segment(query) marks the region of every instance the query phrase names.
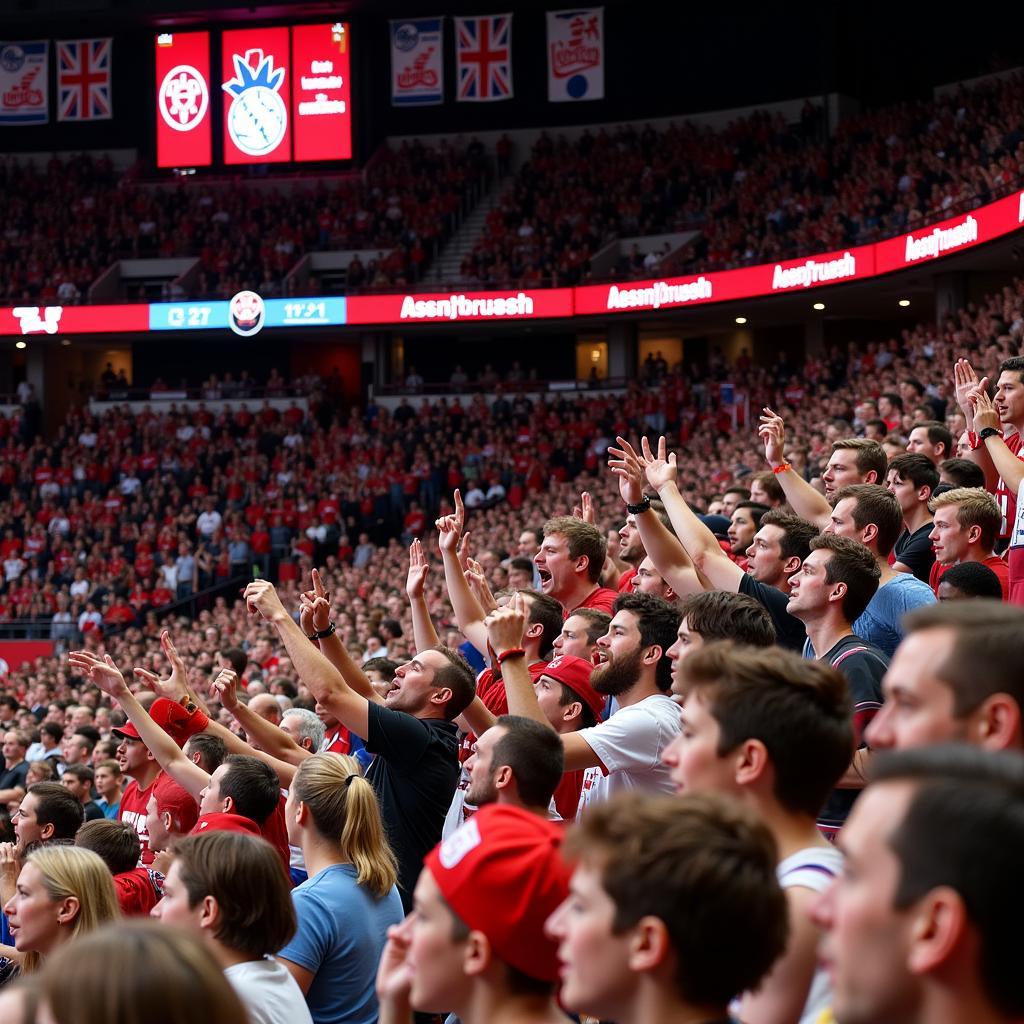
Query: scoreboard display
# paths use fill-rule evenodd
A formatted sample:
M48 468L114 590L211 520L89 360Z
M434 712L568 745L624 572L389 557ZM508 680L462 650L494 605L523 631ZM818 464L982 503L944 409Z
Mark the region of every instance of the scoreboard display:
M199 167L213 164L211 108L219 95L222 113L221 150L224 165L340 160L352 158L349 31L346 23L226 30L219 35L220 58L213 75L210 57L210 32L163 34L157 38L156 63L157 123L157 166L162 167Z

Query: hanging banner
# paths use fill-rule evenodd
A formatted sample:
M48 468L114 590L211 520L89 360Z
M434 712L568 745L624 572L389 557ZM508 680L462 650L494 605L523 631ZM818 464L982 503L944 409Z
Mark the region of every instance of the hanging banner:
M352 157L350 60L348 43L349 25L338 23L296 26L292 28L292 114L294 157L295 161L346 160Z
M603 7L587 9L547 12L548 88L549 102L599 100L604 98L604 54Z
M443 17L417 19L391 20L390 27L392 89L392 106L433 105L443 103L444 89Z
M162 33L157 37L155 59L157 167L197 167L211 165L212 149L209 31L182 33Z
M48 73L49 41L26 41L22 42L0 42L0 125L21 126L47 123L49 119L48 96Z
M112 54L112 38L58 40L56 44L58 59L57 90L58 95L57 110L58 121L84 121L107 120L112 118L111 74Z
M460 102L483 102L509 99L513 96L511 46L512 14L461 18L455 18L457 89L456 99Z
M290 52L290 35L287 27L227 30L222 35L221 86L224 112L223 139L225 164L285 162L292 160L292 126L289 114L291 84L288 72Z

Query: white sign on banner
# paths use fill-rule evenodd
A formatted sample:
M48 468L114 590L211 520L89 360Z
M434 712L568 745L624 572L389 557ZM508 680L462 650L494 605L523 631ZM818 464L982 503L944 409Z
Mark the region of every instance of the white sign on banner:
M604 52L603 7L585 9L547 12L548 90L549 102L600 100L604 98Z
M15 126L46 124L49 119L48 90L49 72L49 41L0 41L0 125Z
M390 21L392 82L392 106L430 105L442 103L444 98L443 43L443 17L395 20Z

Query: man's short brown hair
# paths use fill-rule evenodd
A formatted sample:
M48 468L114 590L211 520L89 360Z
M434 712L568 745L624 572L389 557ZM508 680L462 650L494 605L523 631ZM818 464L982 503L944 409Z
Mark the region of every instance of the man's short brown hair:
M832 497L833 508L846 498L852 498L854 502L852 517L857 530L863 530L869 525L874 525L877 531L876 544L880 556L887 558L904 528L902 511L896 497L881 484L854 484L840 488Z
M724 757L748 739L762 741L774 768L774 796L785 809L816 818L833 788L848 767L854 746L851 698L844 676L825 662L807 659L777 647L757 649L722 641L698 648L679 664L684 695L699 694L719 726L718 755Z
M141 848L138 835L133 826L126 822L106 819L99 819L84 823L79 829L75 838L75 845L92 851L101 857L113 875L131 871L138 865Z
M993 495L983 488L954 488L932 498L928 506L933 513L940 508L954 505L957 506L957 521L964 530L977 525L981 531L978 544L986 551L991 551L1002 522L1002 516L997 502Z
M560 535L566 539L570 558L577 559L583 556L588 557L587 576L594 584L599 581L604 565L607 549L607 543L598 528L572 516L559 516L548 520L543 527L544 536Z
M884 483L888 461L885 452L878 442L872 439L858 438L848 438L835 441L831 451L846 450L854 452L854 463L858 473L865 476L873 470L876 475L875 482Z
M852 623L864 612L878 588L881 572L874 556L867 547L858 541L828 533L822 533L811 542L811 550L826 549L831 554L825 565L825 581L830 585L841 582L847 587L842 603L842 611L847 622Z
M597 805L567 834L566 853L600 867L602 886L615 905L612 932L622 934L648 915L660 919L669 934L674 954L676 989L683 1000L692 1005L722 1011L739 992L754 989L782 953L788 940L787 904L776 877L778 852L772 835L753 813L736 801L716 794L695 793L676 798L629 792Z
M759 647L773 646L777 638L776 631L770 615L764 605L749 596L731 592L714 590L688 596L679 602L679 611L682 619L686 620L689 631L698 634L706 642L718 640L733 640L738 643Z

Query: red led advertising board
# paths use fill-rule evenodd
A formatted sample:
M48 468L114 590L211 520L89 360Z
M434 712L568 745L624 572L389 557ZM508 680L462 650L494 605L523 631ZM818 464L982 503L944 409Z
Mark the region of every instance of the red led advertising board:
M416 294L369 296L352 296L347 299L346 323L353 324L394 323L442 323L476 321L501 321L573 316L573 291L570 287L512 292L478 292L447 294Z
M224 31L222 38L222 60L219 90L223 97L224 119L223 140L225 165L285 162L292 159L292 130L290 113L289 32L287 27Z
M156 39L155 83L156 87L157 167L189 167L208 166L211 162L211 106L209 32L163 33Z
M350 159L352 155L351 128L351 96L349 74L348 25L341 23L297 26L292 28L292 125L294 140L294 160L301 161Z

